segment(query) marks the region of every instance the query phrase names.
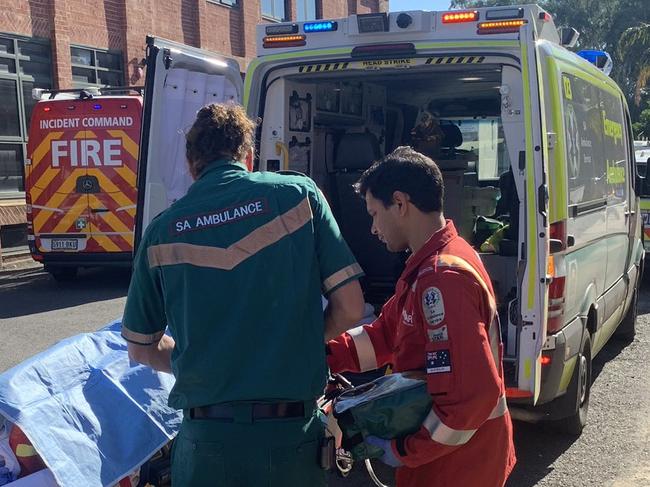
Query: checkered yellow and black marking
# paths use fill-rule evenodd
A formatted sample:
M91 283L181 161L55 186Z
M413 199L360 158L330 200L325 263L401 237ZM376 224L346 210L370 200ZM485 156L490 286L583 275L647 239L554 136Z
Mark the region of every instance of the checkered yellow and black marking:
M435 64L433 65L450 64L478 64L483 62L486 56L445 56L443 57L431 57L426 60L425 64L428 65Z
M299 73L310 73L323 72L344 70L347 69L350 63L348 62L340 62L336 63L332 63L318 64L299 66Z

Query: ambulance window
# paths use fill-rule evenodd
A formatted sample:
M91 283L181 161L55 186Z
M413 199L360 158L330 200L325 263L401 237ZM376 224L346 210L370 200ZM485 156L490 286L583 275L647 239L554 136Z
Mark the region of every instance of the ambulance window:
M566 143L566 159L569 190L569 204L577 204L602 199L606 197L606 167L602 156L603 152L603 126L599 90L588 82L577 77L567 74L562 74L562 93L564 113L564 128Z
M600 91L602 120L604 137L605 175L608 202L614 204L624 201L627 195L627 151L624 131L625 126L621 104L619 98L605 91Z
M459 149L469 153L471 159L476 162L476 170L479 181L496 180L509 169L510 165L505 146L505 140L500 117L485 117L483 118L462 119L452 120L461 130L463 142Z

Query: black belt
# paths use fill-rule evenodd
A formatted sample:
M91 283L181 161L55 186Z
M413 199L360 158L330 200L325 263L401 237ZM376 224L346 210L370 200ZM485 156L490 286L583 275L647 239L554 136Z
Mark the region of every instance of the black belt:
M295 402L257 403L248 403L247 406L251 407L252 420L263 419L304 417L305 409L303 400ZM189 410L190 418L197 419L234 419L236 409L242 407L242 404L215 404L206 406L192 408Z

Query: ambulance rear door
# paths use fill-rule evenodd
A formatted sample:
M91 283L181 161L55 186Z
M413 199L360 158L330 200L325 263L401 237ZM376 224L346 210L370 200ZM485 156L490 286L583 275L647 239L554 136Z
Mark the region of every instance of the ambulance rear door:
M144 102L142 137L139 156L138 183L138 195L135 244L136 248L145 229L153 218L183 196L192 183L185 156L185 135L195 120L197 111L203 106L212 103L226 102L241 103L243 84L238 62L230 58L170 41L149 36L147 40L147 73Z
M549 251L548 185L548 149L544 111L545 104L540 65L541 55L536 41L538 37L534 21L520 27L520 59L523 99L523 143L516 154L511 154L519 193L524 196L520 211L520 221L526 224L519 225L520 261L524 263L524 270L521 274L519 304L521 320L517 347L517 390L513 397L529 397L535 404L540 394L541 382L541 353L546 340L548 292L550 278L547 274ZM503 124L507 139L513 140L517 138L515 133L508 134L509 130L521 131L521 124ZM510 112L511 108L504 106L503 111Z
M90 214L87 195L82 191L87 175L86 168L81 163L81 152L85 143L85 132L81 125L85 107L79 100L63 99L62 100L42 101L35 106L30 126L28 156L26 168L26 185L28 208L28 216L31 220L35 250L44 255L64 252L68 253L83 252L87 249Z
M110 96L84 101L85 113L84 122L86 141L86 150L84 162L87 166L85 179L78 189L86 194L89 209L88 242L86 251L98 253L131 253L133 249L133 234L135 222L137 161L141 124L142 102L139 96Z

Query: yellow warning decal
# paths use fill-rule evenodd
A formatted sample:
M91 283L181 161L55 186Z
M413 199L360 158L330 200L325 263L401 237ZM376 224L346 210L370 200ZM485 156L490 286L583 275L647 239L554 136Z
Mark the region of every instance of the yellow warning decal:
M416 65L416 59L403 58L401 59L393 59L373 60L361 61L360 67L364 69L371 69L394 68L407 68Z
M433 64L437 65L444 64L476 64L481 63L485 60L485 56L446 56L442 57L432 57L428 58L425 64L429 65Z
M314 64L310 65L300 66L298 71L301 73L308 73L323 72L332 71L343 70L347 69L350 63L348 62L338 62L336 63Z

